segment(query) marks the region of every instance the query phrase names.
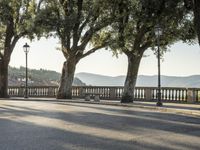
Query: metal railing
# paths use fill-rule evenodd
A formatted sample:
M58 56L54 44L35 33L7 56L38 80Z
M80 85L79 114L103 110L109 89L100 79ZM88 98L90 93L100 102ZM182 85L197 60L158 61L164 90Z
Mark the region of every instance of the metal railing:
M74 86L72 89L72 96L78 98L84 98L85 94L88 93L92 93L91 96L95 96L93 95L98 94L100 95L100 99L111 100L120 100L122 96L124 89L122 86ZM161 89L162 97L162 101L179 102L200 102L200 88L186 88L168 87L164 87L162 88ZM30 86L32 87L28 87L28 93L29 97L55 97L57 93L58 87L56 86ZM136 87L134 91L135 100L146 101L155 101L157 98L157 87ZM9 95L15 97L23 97L25 92L25 87L21 87L11 86L8 89L8 91Z

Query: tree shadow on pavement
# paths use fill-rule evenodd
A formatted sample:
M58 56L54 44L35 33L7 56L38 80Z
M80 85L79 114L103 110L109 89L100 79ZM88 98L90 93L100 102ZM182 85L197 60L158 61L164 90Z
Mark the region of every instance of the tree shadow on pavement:
M93 150L108 149L118 150L125 149L127 150L132 149L146 149L150 150L163 149L200 149L199 143L200 133L200 119L197 117L192 117L169 113L164 113L151 110L142 110L125 107L108 106L89 104L54 103L50 103L57 108L62 107L62 110L46 109L44 108L51 104L47 103L49 102L43 103L38 102L38 105L44 105L39 108L35 108L30 106L21 106L10 103L8 104L0 105L0 132L2 136L0 138L0 145L6 146L10 149L33 149L41 150L46 149L50 150L75 149L95 149ZM48 122L48 120L58 121L58 126L60 121L62 122L61 127L57 127L57 125L50 126L51 122ZM112 134L112 132L118 136L118 138L113 137L112 135L102 136L108 133ZM37 120L39 116L42 120ZM23 148L27 145L30 147ZM74 111L66 111L69 109ZM15 144L17 148L13 148ZM127 134L129 137L125 138ZM24 121L23 118L27 118Z

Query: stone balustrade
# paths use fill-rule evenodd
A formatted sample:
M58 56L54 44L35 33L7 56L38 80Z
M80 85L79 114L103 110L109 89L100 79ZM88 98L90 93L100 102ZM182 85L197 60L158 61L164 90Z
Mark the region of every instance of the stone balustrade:
M72 96L75 98L84 98L85 93L90 93L93 97L96 93L100 93L99 94L100 99L109 100L120 100L122 96L124 90L122 86L74 86L72 90ZM162 87L161 89L162 97L162 101L179 102L186 102L191 103L200 102L200 88L187 88L167 87ZM29 97L55 97L57 92L58 88L57 86L32 86L28 87L28 93ZM157 97L157 87L136 87L134 92L135 98L135 100L146 101L156 101ZM22 87L10 86L8 90L9 95L12 97L23 97L24 95L25 87ZM94 94L93 96L91 93L95 93Z

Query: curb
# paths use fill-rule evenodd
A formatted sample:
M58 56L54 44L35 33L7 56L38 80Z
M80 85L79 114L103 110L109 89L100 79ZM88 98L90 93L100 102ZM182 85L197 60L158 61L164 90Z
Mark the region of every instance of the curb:
M109 102L104 100L99 101L101 102L90 101L86 101L83 99L75 99L71 100L67 99L59 99L51 98L53 99L47 98L27 98L29 99L22 98L18 98L12 97L8 99L3 99L1 98L0 100L8 100L13 101L11 100L20 101L38 101L43 102L41 101L50 102L59 102L76 103L94 104L103 105L118 106L125 107L129 107L142 108L151 110L155 110L163 112L168 112L182 115L186 115L195 117L199 117L200 119L200 107L196 110L185 109L181 108L167 108L170 106L165 105L161 107L156 106L156 104L155 102L155 106L148 106L147 104L140 102L126 103L112 102L114 101ZM154 103L153 101L152 103ZM167 104L166 102L165 104Z

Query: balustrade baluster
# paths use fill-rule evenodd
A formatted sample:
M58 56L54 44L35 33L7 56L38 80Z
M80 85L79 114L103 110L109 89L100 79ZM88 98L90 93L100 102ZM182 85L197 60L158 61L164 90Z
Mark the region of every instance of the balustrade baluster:
M110 99L117 100L121 99L124 90L123 87L100 87L96 86L92 87L85 87L77 86L72 88L72 95L75 97L82 97L83 92L90 93L99 93L101 99ZM184 101L188 101L188 89L184 88L164 88L164 86L161 90L162 95L162 100L165 101L175 101L179 102ZM29 86L31 87L28 87L28 92L29 96L43 97L47 97L51 96L55 97L58 90L58 87L47 87L43 86L41 87L37 86L33 87ZM157 99L157 88L140 87L136 87L134 91L134 95L136 99L138 99L142 100L147 99L147 92L148 94L148 99ZM8 92L10 96L19 96L23 97L25 88L23 87L8 87ZM200 101L200 99L198 95L200 94L200 89L194 89L193 92L190 88L190 91L194 93L194 98L196 101ZM94 96L94 94L91 95Z
M163 100L163 88L161 88L161 100Z
M140 94L139 99L143 99L143 92L142 87L140 90Z
M141 92L141 99L144 100L144 89L142 87Z
M41 88L41 96L43 96L44 90L45 89Z
M178 93L179 93L178 97L178 101L181 101L181 91L180 93L181 90L179 88Z
M146 89L142 88L142 98L144 101L145 97L145 90Z
M141 99L141 89L138 89L138 99Z
M187 99L186 97L187 93L186 95L187 91L186 89L184 90L183 91L183 98L185 102Z
M199 90L195 89L196 98L196 102L198 102L198 91Z
M151 90L153 91L152 94L153 99L155 99L155 89Z
M177 101L178 95L177 97L178 92L177 94L177 89L175 89L174 91L175 95L174 93L175 97L175 101Z
M200 91L199 89L197 93L198 95L197 101L200 102Z
M44 92L43 96L46 96L46 88L44 88Z
M171 88L171 100L174 101L174 93L172 92L174 92Z
M116 97L119 98L120 98L120 90L121 89L117 88L116 93Z
M141 93L141 89L139 87L138 92L138 99L140 99Z
M165 100L169 100L167 98L167 93L168 89L165 89L164 91L164 95L163 95Z

